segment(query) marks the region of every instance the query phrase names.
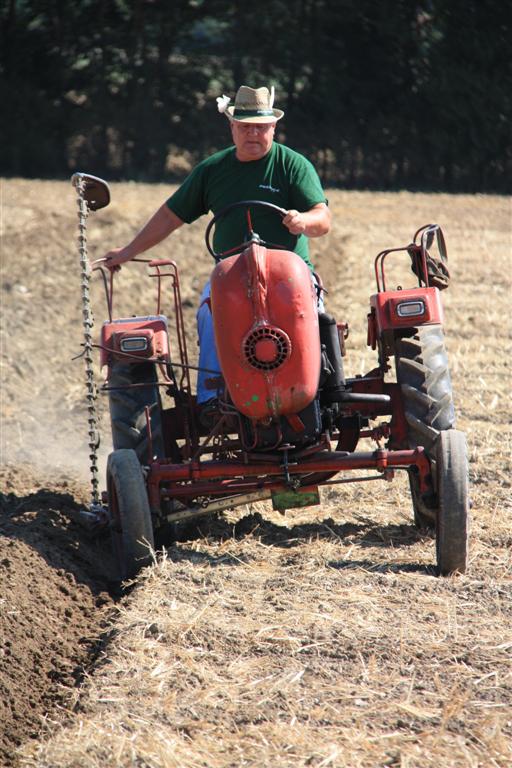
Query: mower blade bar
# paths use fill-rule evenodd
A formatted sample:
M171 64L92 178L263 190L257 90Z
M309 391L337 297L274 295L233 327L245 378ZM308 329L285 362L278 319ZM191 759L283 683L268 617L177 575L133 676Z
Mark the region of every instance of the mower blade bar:
M262 490L253 492L216 500L211 502L205 506L195 506L187 508L175 513L172 513L166 516L167 522L176 522L232 508L244 504L271 499L271 490Z

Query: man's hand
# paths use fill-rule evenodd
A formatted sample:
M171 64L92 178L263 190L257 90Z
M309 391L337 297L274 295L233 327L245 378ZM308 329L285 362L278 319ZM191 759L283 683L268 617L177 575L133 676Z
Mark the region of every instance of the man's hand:
M325 203L319 203L303 213L293 209L288 211L282 222L287 228L291 234L296 235L304 234L308 237L319 237L329 232L331 217L328 207Z
M295 235L299 235L304 233L306 229L306 223L304 215L298 211L293 209L288 211L286 215L282 221L283 225L288 229L291 234Z
M127 254L127 247L111 249L104 257L104 264L111 272L120 271L121 265L131 259L131 255Z

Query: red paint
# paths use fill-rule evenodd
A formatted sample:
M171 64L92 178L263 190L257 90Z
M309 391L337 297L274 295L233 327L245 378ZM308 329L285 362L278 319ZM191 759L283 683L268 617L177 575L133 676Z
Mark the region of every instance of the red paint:
M165 316L147 316L115 320L111 322L105 322L102 327L101 334L101 344L100 367L104 366L119 353L121 340L126 338L145 336L148 340L148 348L140 352L131 352L129 356L121 354L117 355L117 359L129 362L133 357L148 358L155 357L161 359L169 360L169 346L167 328L167 320Z
M278 346L275 340L271 338L266 339L264 338L257 341L255 345L255 356L258 361L269 363L276 361L278 358Z
M439 292L437 288L418 288L380 292L370 297L373 316L369 316L369 345L374 348L376 330L378 336L385 331L389 330L433 324L441 324L444 319L443 310ZM401 317L398 313L397 309L399 305L408 301L422 301L425 308L424 314L417 316ZM372 323L375 323L375 329L371 327Z
M150 504L153 509L159 509L161 490L172 496L183 494L175 492L181 487L173 484L187 482L185 492L191 497L208 493L213 496L227 493L226 482L231 479L248 491L268 487L279 487L279 481L286 487L281 457L276 457L275 462L259 462L248 464L238 461L220 461L216 460L191 462L184 464L173 464L157 461L151 464L147 480ZM341 471L357 469L373 469L382 471L395 467L418 467L421 491L428 490L427 478L430 473L430 463L422 447L412 450L390 451L382 448L372 452L357 452L350 454L342 452L323 452L312 457L306 457L288 465L289 474L293 476L308 475L312 473L324 472L334 474Z

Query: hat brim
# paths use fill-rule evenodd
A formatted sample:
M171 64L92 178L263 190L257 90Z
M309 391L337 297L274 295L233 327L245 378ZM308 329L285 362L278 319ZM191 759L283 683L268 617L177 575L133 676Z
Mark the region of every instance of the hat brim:
M229 106L225 113L229 120L235 122L253 123L258 124L274 123L281 119L284 115L284 111L277 109L272 109L272 115L253 115L249 116L245 115L234 116L235 106Z

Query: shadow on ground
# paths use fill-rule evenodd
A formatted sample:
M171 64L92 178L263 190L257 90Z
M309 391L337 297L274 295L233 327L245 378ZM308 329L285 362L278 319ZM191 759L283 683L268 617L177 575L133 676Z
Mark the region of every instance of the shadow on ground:
M297 525L290 528L274 524L257 513L243 518L235 524L231 524L221 518L204 520L187 526L178 537L177 541L168 552L174 561L185 560L201 563L208 562L212 565L241 565L248 559L241 555L235 556L231 553L213 554L193 551L181 545L185 542L202 538L209 542L222 542L232 539L236 541L252 536L267 546L293 550L306 542L321 541L343 544L353 544L364 549L387 548L397 549L413 546L430 535L418 530L413 524L379 524L369 519L363 518L358 522L337 524L330 517L320 522ZM328 564L332 567L339 569L349 569L360 568L381 573L388 572L416 572L430 574L435 571L430 567L420 563L383 563L372 559L348 560L341 559Z

